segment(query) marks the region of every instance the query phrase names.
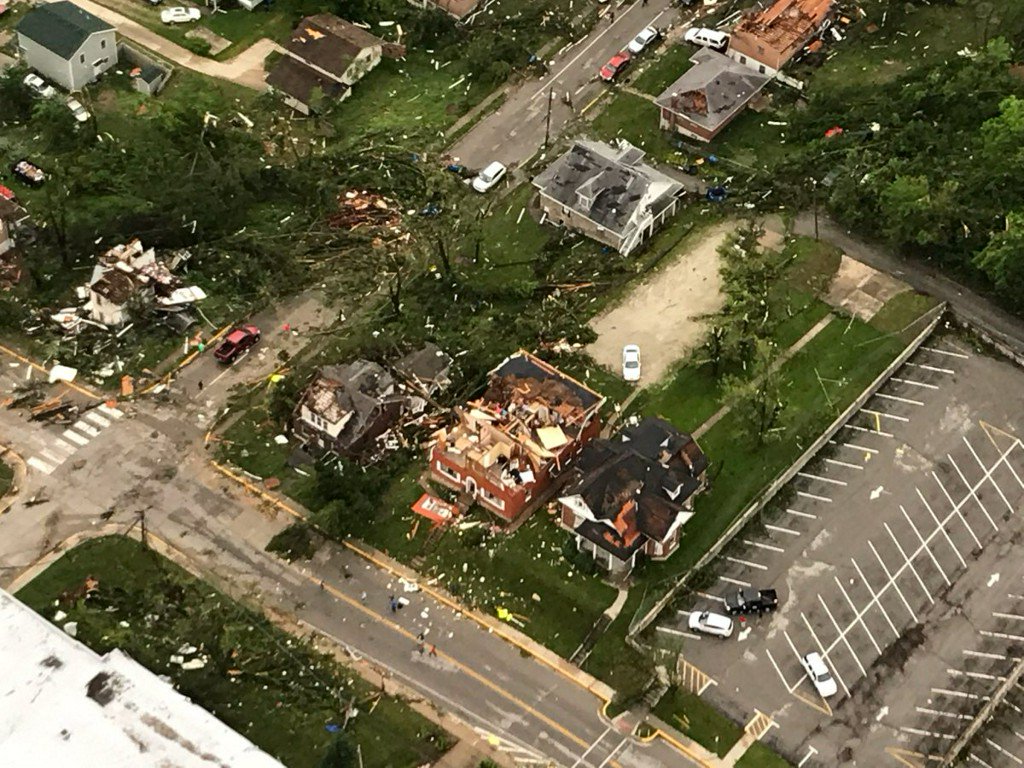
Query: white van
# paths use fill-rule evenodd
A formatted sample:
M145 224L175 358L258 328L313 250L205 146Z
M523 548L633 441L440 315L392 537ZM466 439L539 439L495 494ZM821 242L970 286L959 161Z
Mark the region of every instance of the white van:
M715 30L704 28L690 28L685 33L684 40L689 43L711 48L718 51L724 51L728 44L729 36L725 33Z

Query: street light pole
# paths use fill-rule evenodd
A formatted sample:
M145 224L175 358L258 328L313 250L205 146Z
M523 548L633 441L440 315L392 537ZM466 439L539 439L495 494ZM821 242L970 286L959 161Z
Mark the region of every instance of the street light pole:
M544 147L546 149L549 143L550 133L550 128L552 104L554 97L554 91L552 86L549 91L549 96L547 105L546 124Z
M812 178L813 202L814 228L814 237L817 242L819 239L819 229L818 206L818 201L817 188L818 184L817 180Z

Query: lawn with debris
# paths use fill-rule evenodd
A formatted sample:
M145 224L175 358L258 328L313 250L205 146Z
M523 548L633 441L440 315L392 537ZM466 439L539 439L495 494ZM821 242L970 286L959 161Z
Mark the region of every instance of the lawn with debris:
M168 676L175 688L290 768L316 768L335 731L344 730L361 749L364 768L411 768L435 761L453 744L451 737L397 699L385 696L329 657L277 628L265 617L244 607L132 539L112 535L76 545L20 591L17 597L60 627L75 621L78 639L100 655L118 647L157 675ZM92 592L81 588L89 577L97 581Z

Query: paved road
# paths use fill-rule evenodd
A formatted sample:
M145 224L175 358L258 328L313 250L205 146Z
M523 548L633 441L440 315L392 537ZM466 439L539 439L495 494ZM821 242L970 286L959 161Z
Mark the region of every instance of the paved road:
M549 61L549 74L540 79L530 79L513 90L500 108L483 119L448 151L470 168L479 168L496 159L509 166L523 164L544 146L548 97L552 93L550 136L555 139L578 111L583 109L608 86L596 78L600 67L645 27L651 25L663 28L680 22L681 16L668 0L650 0L646 6L637 0L631 4L616 5L614 22L606 15L589 35ZM567 92L572 98L572 108L561 101ZM653 106L649 118L655 119Z

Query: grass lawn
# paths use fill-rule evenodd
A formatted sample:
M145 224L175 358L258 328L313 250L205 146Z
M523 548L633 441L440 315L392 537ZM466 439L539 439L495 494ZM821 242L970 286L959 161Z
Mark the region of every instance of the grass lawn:
M754 742L736 763L736 768L792 768L791 764L761 742Z
M631 80L630 85L636 89L657 97L691 67L690 57L694 55L695 49L691 46L684 43L666 43L655 52L656 56L651 63Z
M665 138L666 134L660 130L658 121L659 117L658 108L646 99L623 90L615 89L612 85L613 93L605 97L599 105L588 132L596 139L608 142L621 138L644 150L654 159L663 161L678 157L676 148Z
M723 758L742 735L742 728L695 694L674 687L669 689L654 708L653 712L657 717L676 728L698 743Z
M648 657L626 643L625 638L631 621L643 602L644 590L640 588L631 590L628 598L619 615L597 641L583 665L584 670L593 674L615 689L617 694L616 704L624 710L641 696L651 679L652 665Z
M18 593L18 597L47 618L53 615L57 601L70 621L78 621L78 639L100 654L119 647L156 674L169 676L177 689L291 768L315 768L332 738L325 725L344 722L343 702L356 701L361 713L348 728L351 738L360 745L366 767L418 766L439 758L452 739L397 699L383 697L370 711L377 692L326 656L281 631L262 616L237 603L129 538L107 537L86 542L70 550ZM210 662L202 669L185 671L168 660L184 642L197 646ZM79 586L89 574L100 582L97 594L71 602L58 596Z

